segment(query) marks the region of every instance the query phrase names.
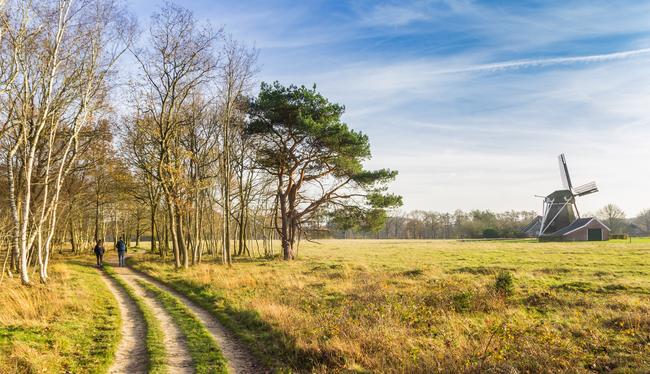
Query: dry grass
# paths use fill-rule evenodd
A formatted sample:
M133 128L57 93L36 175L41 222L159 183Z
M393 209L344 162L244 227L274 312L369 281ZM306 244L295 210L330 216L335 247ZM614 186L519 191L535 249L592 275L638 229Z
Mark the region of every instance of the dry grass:
M0 288L0 300L2 300L0 307L0 325L18 324L31 327L40 327L45 326L58 316L62 314L66 308L66 300L74 292L68 288L61 286L70 280L70 273L67 267L61 264L54 264L51 269L51 283L49 287L38 284L31 287L24 287L20 286L20 282L18 278L10 279L5 279ZM63 297L51 298L52 294L52 289L58 289Z
M112 359L118 337L119 317L114 300L93 269L59 263L52 266L50 283L46 285L21 286L17 279L5 279L0 288L0 373L80 372L95 372L105 370Z
M357 371L422 373L435 372L532 372L650 372L650 246L649 242L569 243L419 241L326 241L322 245L308 244L300 248L300 260L293 262L267 261L241 262L228 269L220 265L206 264L177 273L169 265L139 263L141 268L185 289L193 287L197 295L209 301L217 311L231 316L236 330L254 337L251 343L261 355L277 354L280 349L282 364L297 371ZM247 320L237 325L239 315L255 315L255 320L279 333L285 343L279 344L254 331L256 325ZM515 280L514 294L508 297L495 289L496 273L510 270ZM273 350L260 345L278 345Z

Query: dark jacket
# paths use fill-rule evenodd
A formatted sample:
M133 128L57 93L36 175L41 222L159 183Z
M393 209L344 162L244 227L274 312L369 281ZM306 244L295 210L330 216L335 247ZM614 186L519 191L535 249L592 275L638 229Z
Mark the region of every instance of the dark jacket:
M104 247L99 245L96 245L94 248L94 253L97 255L103 255L105 251Z
M116 247L118 252L126 252L126 246L124 242L125 241L119 240L116 245Z

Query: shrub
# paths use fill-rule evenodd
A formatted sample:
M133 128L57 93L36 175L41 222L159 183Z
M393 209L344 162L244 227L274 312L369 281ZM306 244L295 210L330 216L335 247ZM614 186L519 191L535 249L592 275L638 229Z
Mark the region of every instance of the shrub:
M502 271L497 274L495 281L495 288L497 292L503 295L508 296L512 295L514 292L514 279L512 275L509 271Z
M452 298L453 305L456 312L468 312L471 308L471 304L472 294L469 292L460 292L453 295Z
M484 229L482 233L484 239L485 238L497 238L499 237L499 233L498 230L491 228L486 228L488 229Z

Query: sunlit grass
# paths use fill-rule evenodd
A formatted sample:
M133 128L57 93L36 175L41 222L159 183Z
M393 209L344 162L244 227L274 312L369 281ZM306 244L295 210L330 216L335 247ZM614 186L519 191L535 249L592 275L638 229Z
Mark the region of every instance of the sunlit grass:
M158 276L209 306L250 344L255 352L277 367L287 367L300 371L362 370L393 372L479 372L515 369L531 372L634 370L642 372L650 370L650 240L634 238L632 242L624 241L571 243L420 241L324 241L320 244L304 243L299 247L299 261L240 261L230 269L217 264L205 264L186 271L174 271L170 265L140 263L139 267ZM505 272L512 273L515 292L509 296L496 290L496 275Z
M83 373L105 372L114 358L114 353L120 337L119 328L119 313L116 301L94 269L77 265L56 264L50 269L51 279L48 285L21 286L16 279L5 279L0 288L0 373L62 373L66 372Z

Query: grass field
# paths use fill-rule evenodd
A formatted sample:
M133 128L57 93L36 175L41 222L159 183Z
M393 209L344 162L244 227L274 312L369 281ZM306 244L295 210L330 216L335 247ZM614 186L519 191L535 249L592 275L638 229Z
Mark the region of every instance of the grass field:
M445 372L568 372L650 372L650 240L634 239L632 243L621 241L578 243L420 241L324 241L320 244L301 243L298 261L239 261L231 269L215 264L206 264L184 271L174 271L169 264L138 260L136 267L160 278L208 307L251 346L253 350L272 367L297 371ZM498 276L502 281L512 274L513 290L496 286Z
M50 283L46 285L21 286L18 279L9 279L5 278L0 289L0 373L101 373L106 372L113 358L120 336L119 328L120 322L118 307L114 298L96 271L91 267L68 263L57 263L52 266Z

